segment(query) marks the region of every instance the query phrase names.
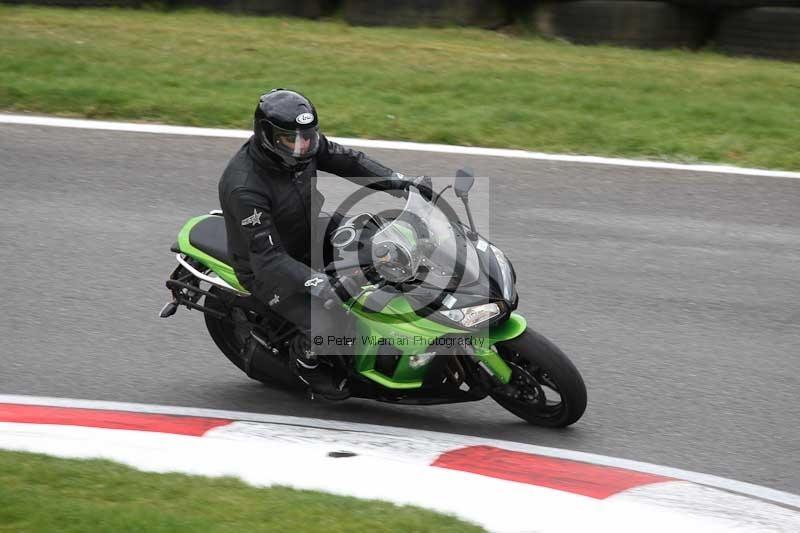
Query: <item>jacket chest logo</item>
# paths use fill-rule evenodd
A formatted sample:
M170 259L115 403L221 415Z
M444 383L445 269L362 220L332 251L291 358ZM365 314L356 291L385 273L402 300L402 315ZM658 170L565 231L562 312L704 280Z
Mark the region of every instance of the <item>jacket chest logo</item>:
M254 207L254 211L252 215L246 218L241 221L241 225L244 226L250 225L255 226L261 224L261 217L263 214L263 212L257 211Z

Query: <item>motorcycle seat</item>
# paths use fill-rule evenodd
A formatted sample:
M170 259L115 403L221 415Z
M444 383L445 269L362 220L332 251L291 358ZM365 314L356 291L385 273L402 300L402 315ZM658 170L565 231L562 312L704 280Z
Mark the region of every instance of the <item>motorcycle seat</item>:
M222 216L210 216L195 225L191 230L189 236L190 244L201 251L228 265L232 265L228 255L227 236L224 219Z

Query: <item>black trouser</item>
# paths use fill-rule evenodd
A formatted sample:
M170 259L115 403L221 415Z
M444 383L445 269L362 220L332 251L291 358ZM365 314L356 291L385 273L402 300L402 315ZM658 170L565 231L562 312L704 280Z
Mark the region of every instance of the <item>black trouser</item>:
M296 325L307 340L304 346L316 355L325 356L342 354L346 353L343 343L346 336L350 335L349 330L350 317L346 316L340 305L336 305L330 310L324 309L322 300L306 295L297 294L283 300L271 308L277 314ZM291 354L299 357L303 355L301 352Z
M343 343L345 336L350 335L350 319L338 303L328 310L323 307L324 302L307 294L298 293L282 299L269 308L274 312L297 326L307 339L306 347L318 355L333 355L346 353ZM316 243L316 250L311 250L312 266L321 271L324 264L333 259L333 248L330 242L330 232L337 228L342 217L338 212L331 215L323 213L317 220ZM299 357L303 354L293 354Z

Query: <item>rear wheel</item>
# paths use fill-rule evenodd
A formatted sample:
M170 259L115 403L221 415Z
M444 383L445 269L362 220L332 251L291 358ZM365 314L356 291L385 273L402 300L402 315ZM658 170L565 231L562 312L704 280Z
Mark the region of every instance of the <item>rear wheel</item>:
M226 314L226 318L218 318L208 313L204 314L206 327L212 339L219 349L230 361L251 378L269 385L280 385L285 386L296 385L296 380L289 370L287 365L282 365L276 355L269 366L271 371L267 373L262 369L264 357L274 358L270 355L265 353L265 348L254 345L258 342L251 336L252 326L244 310L236 307L231 308L227 307L217 298L206 298L204 305L210 309ZM247 352L257 347L261 353L254 354L249 370L247 363ZM218 289L212 287L211 292L218 295ZM259 356L263 361L256 360Z
M547 427L564 427L574 423L583 415L587 402L586 388L580 373L564 353L545 337L529 328L521 335L513 339L496 344L495 348L512 369L511 383L514 387L513 394L492 393L492 397L502 406L514 414L532 424Z

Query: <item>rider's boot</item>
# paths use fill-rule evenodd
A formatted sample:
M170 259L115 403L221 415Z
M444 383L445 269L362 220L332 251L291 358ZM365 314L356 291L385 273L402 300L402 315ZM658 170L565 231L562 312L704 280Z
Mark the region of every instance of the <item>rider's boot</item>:
M307 385L313 394L316 394L328 400L344 400L350 396L349 390L346 386L346 380L335 380L333 375L328 371L329 367L320 364L317 354L311 350L305 349L296 358L297 372L299 379Z

